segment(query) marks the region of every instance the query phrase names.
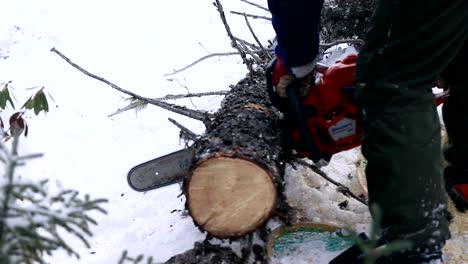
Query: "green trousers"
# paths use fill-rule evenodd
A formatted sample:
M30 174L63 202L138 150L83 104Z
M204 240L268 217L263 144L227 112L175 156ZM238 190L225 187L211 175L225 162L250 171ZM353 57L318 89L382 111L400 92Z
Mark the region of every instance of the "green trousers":
M412 241L415 248L441 247L450 235L446 218L447 200L444 188L440 141L440 123L434 102L432 88L439 72L458 56L468 39L468 0L379 0L366 39L366 43L359 54L356 73L357 100L362 112L366 132L361 150L369 162L366 171L369 193L369 203L379 205L382 217L381 226L385 240L403 239ZM465 66L465 74L468 79L468 72Z

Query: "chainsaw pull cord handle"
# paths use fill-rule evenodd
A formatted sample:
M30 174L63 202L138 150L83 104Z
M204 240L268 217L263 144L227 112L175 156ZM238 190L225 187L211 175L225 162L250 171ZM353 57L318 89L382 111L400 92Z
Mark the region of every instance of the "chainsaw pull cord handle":
M302 140L310 156L310 159L319 167L326 165L327 163L323 158L316 145L314 141L310 132L309 127L304 114L304 107L300 95L299 96L300 81L296 80L287 88L287 93L290 106L291 115L290 115L298 128Z

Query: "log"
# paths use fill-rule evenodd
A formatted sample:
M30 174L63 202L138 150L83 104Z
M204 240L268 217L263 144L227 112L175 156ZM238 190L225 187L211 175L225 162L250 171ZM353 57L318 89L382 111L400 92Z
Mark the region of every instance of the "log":
M212 123L208 127L206 133L196 144L196 152L194 162L190 170L190 174L184 185L184 190L186 197L186 208L197 226L203 231L216 238L234 238L241 237L255 230L267 221L278 206L278 192L281 192L282 175L281 120L281 115L271 103L266 90L266 82L263 71L256 71L253 81L246 78L233 87L228 95L224 99L221 107Z

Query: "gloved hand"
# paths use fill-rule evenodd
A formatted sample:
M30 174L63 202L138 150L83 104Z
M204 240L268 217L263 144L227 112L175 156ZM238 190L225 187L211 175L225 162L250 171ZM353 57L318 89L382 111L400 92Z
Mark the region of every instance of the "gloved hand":
M314 78L313 73L316 63L316 59L312 62L302 66L297 67L289 68L285 65L279 56L276 56L277 61L273 70L272 81L275 90L278 95L283 98L287 98L287 92L286 90L296 79L300 81L299 90L300 96L305 96L308 92L314 83Z

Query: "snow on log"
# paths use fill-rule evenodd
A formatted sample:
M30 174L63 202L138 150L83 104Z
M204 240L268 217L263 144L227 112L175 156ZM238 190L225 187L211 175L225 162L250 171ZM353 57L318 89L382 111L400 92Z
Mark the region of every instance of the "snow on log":
M269 219L277 205L278 197L278 188L281 188L282 176L281 160L282 152L281 145L280 114L272 105L267 94L264 73L260 71L255 73L254 81L246 78L233 87L224 100L221 107L205 134L197 143L196 147L197 151L190 175L185 183L186 206L195 223L198 227L214 237L221 238L230 238L241 237L255 230Z

